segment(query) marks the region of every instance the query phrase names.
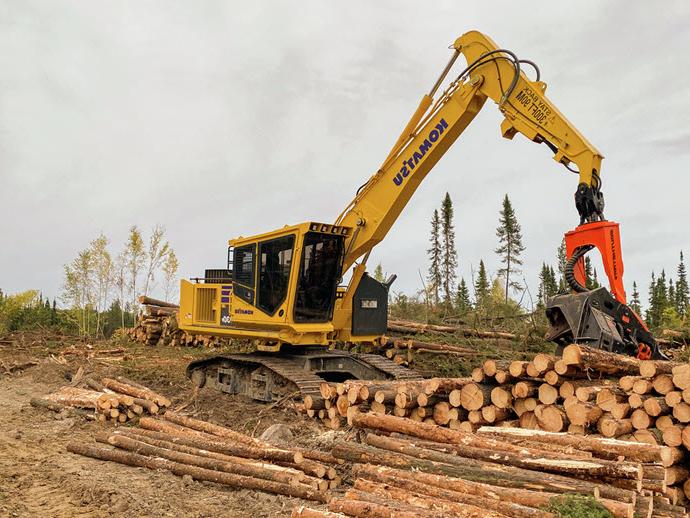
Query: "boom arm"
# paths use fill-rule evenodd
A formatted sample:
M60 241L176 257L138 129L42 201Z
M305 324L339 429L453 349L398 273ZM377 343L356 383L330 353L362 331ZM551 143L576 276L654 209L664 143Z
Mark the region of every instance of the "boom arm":
M513 53L499 48L491 39L479 32L471 31L458 38L453 45L454 54L430 93L425 96L382 166L360 189L355 197L337 219L336 224L355 228L346 243L346 253L342 271L346 272L358 258L368 254L386 235L423 179L476 116L488 97L495 101L505 118L501 125L502 135L510 140L518 132L535 142L545 143L555 154L553 159L579 174L579 183L575 198L582 223L603 220L603 200L599 178L602 156L545 96L546 84L538 79L531 82L521 70L521 64L532 62L518 60ZM434 104L433 96L461 52L469 65L448 87ZM571 168L570 163L577 164L577 171ZM363 273L364 259L359 276Z

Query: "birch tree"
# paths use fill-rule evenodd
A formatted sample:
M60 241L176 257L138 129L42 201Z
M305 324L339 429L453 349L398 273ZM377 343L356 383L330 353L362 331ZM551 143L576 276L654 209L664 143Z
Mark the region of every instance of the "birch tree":
M153 286L157 270L160 268L167 255L169 248L169 243L164 241L165 235L165 228L161 225L156 225L153 229L150 238L146 258L146 272L144 288L144 295L148 295Z
M165 261L163 264L162 269L164 277L165 289L165 301L171 301L171 298L177 294L177 282L178 260L173 249L169 248L167 252Z
M101 330L101 325L100 316L107 306L113 279L113 264L111 256L107 248L110 241L101 233L98 237L91 242L89 252L91 256L93 272L96 305L95 306L97 314L96 319L96 335L98 336Z
M127 270L129 277L128 285L132 298L133 308L137 308L137 291L137 280L145 264L146 258L146 253L143 240L140 231L136 226L131 226L125 251Z

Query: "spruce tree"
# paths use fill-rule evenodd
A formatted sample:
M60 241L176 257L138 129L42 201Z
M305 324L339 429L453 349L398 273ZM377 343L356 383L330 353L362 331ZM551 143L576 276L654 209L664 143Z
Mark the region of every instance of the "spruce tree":
M688 308L690 301L690 290L688 284L687 275L684 260L683 253L681 250L680 255L680 261L677 268L677 278L675 294L675 305L678 313L682 318L688 314Z
M385 276L382 267L381 263L378 263L376 267L375 268L373 276L374 279L380 282L385 282Z
M499 239L500 246L494 251L501 257L501 261L505 266L498 271L499 275L505 277L505 300L507 304L508 299L509 287L518 290L522 288L519 282L511 279L511 275L518 275L521 271L518 266L522 265L521 254L525 249L522 243L521 228L511 203L507 194L504 197L502 208L500 212L499 225L496 230L496 234Z
M452 306L452 299L456 278L456 272L458 264L453 222L454 212L451 198L447 192L441 205L441 226L442 248L443 253L441 267L442 283L444 302L446 306Z
M651 278L648 290L648 307L646 311L645 319L649 327L655 327L655 314L657 307L657 298L656 281L655 274L652 270Z
M563 238L557 250L558 269L559 273L558 282L558 292L562 293L566 293L568 290L568 286L565 277L565 268L567 261L567 256L565 240Z
M439 301L439 291L441 284L441 268L442 252L440 238L440 220L438 210L435 209L432 217L431 224L430 247L427 252L430 262L427 279L429 283L429 290L433 299L433 303L437 305Z
M538 304L540 306L544 306L549 298L557 293L559 289L554 270L550 265L543 262L539 277Z
M465 281L464 278L461 278L456 295L456 308L459 314L463 315L470 311L472 307L469 290Z
M669 307L674 307L672 308L676 309L676 301L677 303L676 294L676 290L672 278L669 278L668 283L668 292L667 290L668 303Z
M476 307L484 307L488 299L490 292L490 286L485 266L482 259L480 261L478 275L474 286Z
M586 256L584 261L585 267L585 287L590 290L595 289L599 287L596 270L592 265L590 258Z
M641 308L640 295L637 287L636 282L633 282L633 288L632 297L631 301L630 306L633 311L639 315L641 314Z

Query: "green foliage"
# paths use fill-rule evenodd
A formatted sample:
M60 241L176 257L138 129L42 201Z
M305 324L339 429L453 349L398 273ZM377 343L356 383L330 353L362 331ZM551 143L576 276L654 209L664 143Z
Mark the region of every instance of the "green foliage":
M639 315L641 314L641 306L640 295L637 286L636 282L633 282L633 290L631 298L630 307L634 311Z
M567 256L565 240L563 238L557 250L558 272L559 272L558 283L558 293L566 293L568 290L568 286L565 277L565 268L567 261Z
M380 282L385 282L385 276L381 263L379 263L375 268L373 276L374 279Z
M484 308L487 304L490 294L488 277L483 260L480 260L479 268L477 278L475 282L474 290L476 307L479 309Z
M547 510L553 513L559 518L613 518L613 515L601 504L593 497L583 495L572 494L564 496L552 498Z
M553 296L558 293L559 289L558 283L554 269L549 265L543 262L539 278L540 279L538 295L538 306L542 307L546 305L548 298Z
M3 295L0 299L0 335L19 330L25 330L46 329L50 328L59 329L65 332L72 332L77 329L69 314L57 309L55 301L51 304L48 299L43 300L42 295L36 290L29 290L13 295Z
M676 310L681 317L684 317L688 315L688 309L690 302L690 289L688 285L687 275L684 260L683 252L681 250L680 255L680 260L677 269L677 278L675 294L675 304Z
M505 287L504 294L506 303L508 302L509 294L509 288L519 291L522 287L520 283L515 280L510 279L521 272L518 266L522 265L521 255L525 248L522 242L521 228L511 203L507 194L504 197L502 208L500 212L499 225L496 230L496 235L499 240L499 245L495 250L505 267L499 269L498 274L505 279Z
M472 308L472 303L471 303L469 290L465 281L463 277L459 284L456 296L455 306L457 311L460 316L467 314Z
M585 258L585 287L590 290L592 290L600 287L597 276L597 271L592 265L590 258L587 255Z
M430 247L427 251L430 262L427 278L429 285L428 290L433 298L433 304L437 305L439 301L439 291L442 283L441 270L442 251L440 239L440 220L438 210L435 209L431 221Z
M442 202L441 211L442 260L441 267L442 284L444 303L447 309L452 309L452 294L454 290L458 263L453 222L454 212L452 201L448 192L447 192Z

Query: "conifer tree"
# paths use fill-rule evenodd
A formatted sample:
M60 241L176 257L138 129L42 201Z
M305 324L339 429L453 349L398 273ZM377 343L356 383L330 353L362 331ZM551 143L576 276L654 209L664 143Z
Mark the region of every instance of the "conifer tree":
M474 286L476 307L484 307L488 299L490 292L490 286L485 266L482 259L480 261L478 275Z
M657 305L656 288L656 280L654 271L652 271L651 278L648 290L648 307L646 311L645 318L647 325L651 327L655 327L655 310Z
M688 314L688 307L690 303L690 289L688 285L687 275L684 260L683 253L681 250L680 255L680 261L677 268L677 278L675 294L675 305L678 313L682 318Z
M585 287L590 290L596 289L600 286L598 282L596 270L593 266L589 257L587 255L584 260L585 268Z
M506 194L503 201L503 205L500 212L499 225L496 230L496 234L499 239L500 246L494 251L499 255L504 267L498 270L499 275L504 277L505 281L505 301L508 302L509 287L517 290L522 289L520 283L514 280L511 281L511 275L518 275L521 271L518 266L522 265L521 254L525 249L522 243L521 229L514 210L507 194Z
M542 306L546 304L548 298L554 295L560 290L556 278L554 268L543 262L539 277L540 281L538 295L538 304Z
M440 220L438 210L435 209L432 217L431 224L430 247L427 252L430 262L427 279L429 283L428 288L433 299L434 306L439 303L439 292L441 284L441 269L442 253L440 237Z
M631 309L639 315L641 314L641 308L640 295L637 287L636 282L633 282L633 288L632 297L630 305Z
M676 301L677 303L676 294L676 290L672 278L669 278L668 283L668 289L667 293L668 301L669 306L674 308L675 310L676 308Z
M452 299L456 278L456 272L458 264L453 221L454 212L452 200L447 192L441 204L441 216L442 260L441 269L444 304L449 308L452 304Z
M456 295L456 308L459 314L462 315L466 314L472 307L469 290L465 281L464 278L461 278Z
M559 274L558 281L558 292L562 293L566 293L568 291L568 287L567 282L565 278L565 268L567 261L567 257L565 241L563 238L557 250L558 270Z

